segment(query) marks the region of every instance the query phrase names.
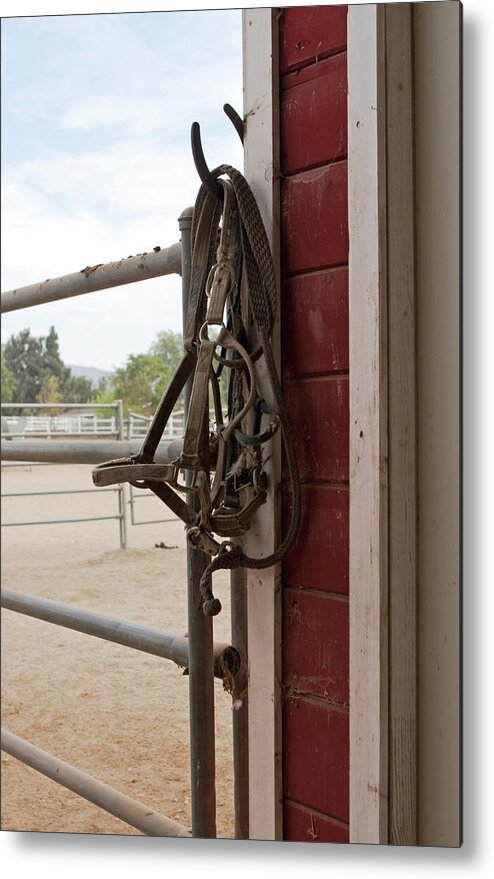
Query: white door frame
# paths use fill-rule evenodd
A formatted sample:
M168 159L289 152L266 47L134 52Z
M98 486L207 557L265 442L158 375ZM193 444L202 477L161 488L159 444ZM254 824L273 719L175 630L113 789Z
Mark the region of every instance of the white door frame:
M459 845L459 641L459 84L460 4L452 1L348 6L348 89L350 368L350 840L359 843Z

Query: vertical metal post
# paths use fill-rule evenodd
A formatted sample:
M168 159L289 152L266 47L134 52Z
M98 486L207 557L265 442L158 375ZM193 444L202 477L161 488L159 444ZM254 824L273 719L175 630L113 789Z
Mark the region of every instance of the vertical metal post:
M189 647L189 697L192 837L216 838L215 741L213 637L213 618L203 615L199 587L199 581L210 557L187 546L188 631ZM187 311L191 263L191 236L192 208L182 212L178 219L182 246L182 289L184 326ZM185 411L187 411L190 395L191 381L185 389ZM195 504L195 496L190 492L188 503Z
M121 483L118 490L120 521L120 538L121 548L127 548L128 525L126 489L126 484ZM116 405L117 434L118 440L124 440L125 425L124 421L123 404L123 400L117 400Z
M249 839L249 782L248 721L247 634L247 601L245 568L238 568L230 572L231 612L231 641L238 651L241 658L240 670L235 678L234 690L232 694L233 704L233 751L234 785L235 839Z
M135 525L134 504L134 495L133 486L129 484L129 497L130 517L131 525Z

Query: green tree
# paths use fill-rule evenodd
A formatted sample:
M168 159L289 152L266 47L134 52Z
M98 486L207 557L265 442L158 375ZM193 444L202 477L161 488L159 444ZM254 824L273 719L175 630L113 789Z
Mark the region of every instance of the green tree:
M142 354L138 355L130 355L127 359L125 366L116 370L112 379L112 399L123 399L125 410L141 412L147 415L152 414L160 398L158 387L162 379L162 363L160 357L150 354ZM101 401L98 394L98 400Z
M78 403L83 403L90 402L94 399L95 393L91 381L83 376L77 377L72 375L69 369L69 375L65 380L62 387L63 402Z
M53 375L59 378L60 386L63 389L65 382L71 377L70 368L65 366L60 355L58 336L53 325L43 342L43 347L42 366L43 376Z
M53 326L47 336L34 337L28 328L15 335L11 336L4 348L5 365L15 377L16 387L16 403L32 403L37 401L44 383L51 377L56 377L62 402L88 402L93 395L93 389L90 381L82 377L74 377L60 356L58 336Z
M153 414L171 378L183 355L183 345L181 335L168 330L159 333L147 353L128 356L124 366L117 369L111 377L101 381L94 402L109 402L115 399L123 399L125 412L132 411L148 415ZM182 393L176 408L183 406L183 395Z
M4 356L6 365L15 378L16 402L23 403L30 403L35 402L40 391L43 378L43 337L33 337L29 329L25 329L10 337L4 345Z
M44 342L43 365L43 379L48 376L54 376L58 378L62 402L79 403L87 402L93 397L93 388L91 382L86 378L73 376L69 367L65 365L60 355L58 335L52 326Z
M43 379L40 391L37 397L37 402L42 403L58 403L63 402L63 397L61 391L60 380L57 375L47 374ZM46 414L55 415L61 411L57 408L45 410Z
M14 402L16 394L16 382L14 373L9 368L6 362L3 351L1 353L1 402L4 403Z
M183 356L184 352L182 335L169 330L158 333L155 340L149 350L149 354L160 358L160 376L155 389L155 404L157 404L169 384L174 372ZM183 408L183 402L184 396L182 392L177 402L176 408Z

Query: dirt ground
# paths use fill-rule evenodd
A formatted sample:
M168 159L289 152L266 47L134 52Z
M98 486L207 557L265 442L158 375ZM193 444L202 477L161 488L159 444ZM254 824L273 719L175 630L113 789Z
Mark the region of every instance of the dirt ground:
M190 827L190 784L188 714L188 678L171 662L2 609L2 726L128 795ZM129 526L129 548L120 550L117 520L2 528L2 587L48 598L182 635L187 631L184 531L180 522ZM1 829L137 835L139 832L2 752ZM117 514L117 495L96 491L92 494L3 498L2 523ZM234 825L232 776L231 699L218 679L215 683L217 794L217 836L231 839ZM2 493L93 488L89 466L2 467ZM230 641L229 590L226 572L215 576L215 591L224 607L214 622L215 640ZM142 496L135 506L137 520L167 518L167 511L156 498ZM170 549L156 548L163 541Z

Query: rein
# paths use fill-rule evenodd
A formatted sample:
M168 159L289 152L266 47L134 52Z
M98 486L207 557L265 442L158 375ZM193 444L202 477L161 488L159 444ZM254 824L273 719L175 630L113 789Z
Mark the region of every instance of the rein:
M150 489L185 523L189 545L213 557L199 582L204 614L217 615L222 605L212 592L211 575L215 570L241 567L262 569L276 564L293 543L300 522L300 487L294 447L270 339L276 310L276 286L274 266L265 230L254 196L244 177L230 165L221 165L212 172L224 195L221 202L203 183L194 206L191 237L192 251L189 303L184 330L184 355L156 410L139 453L131 457L104 462L93 469L93 482L99 487L128 481L134 487ZM267 476L263 468L264 449L279 429L284 443L291 497L291 518L284 540L274 552L262 558L249 557L233 538L240 538L249 529L250 521L267 496ZM192 385L181 455L169 465L157 465L153 458L178 397L192 376ZM263 357L275 404L272 409L259 395L255 363ZM247 318L242 309L243 297L257 330L258 344L254 351L249 350L246 328ZM224 422L219 379L224 369L229 370L227 418ZM210 432L209 411L210 390L215 410L215 430ZM195 507L188 504L181 494L192 492L198 501ZM253 424L253 434L245 433L245 421ZM270 424L263 428L262 421L267 415ZM209 475L215 458L214 476Z

